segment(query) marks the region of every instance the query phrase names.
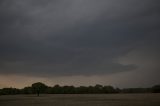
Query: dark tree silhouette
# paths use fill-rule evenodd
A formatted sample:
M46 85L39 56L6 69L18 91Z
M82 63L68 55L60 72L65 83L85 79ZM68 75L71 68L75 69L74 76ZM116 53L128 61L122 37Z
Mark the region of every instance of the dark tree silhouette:
M24 94L37 94L38 97L40 93L47 94L100 94L104 93L102 94L117 93L160 93L160 85L156 85L152 87L148 88L125 88L123 89L115 88L111 86L103 86L98 84L94 86L81 86L77 87L71 86L65 86L55 85L54 87L50 87L40 82L39 82L32 84L32 86L24 87L23 89L11 88L6 88L0 89L0 95L7 95Z
M33 93L35 93L37 94L38 97L40 93L45 93L47 88L48 88L46 85L40 82L39 82L32 84L32 86Z
M160 85L156 85L152 87L152 92L155 93L160 93Z
M0 95L11 95L20 94L20 90L16 88L2 88L4 89L0 89Z
M26 87L22 89L21 92L21 93L26 94L32 94L32 87Z

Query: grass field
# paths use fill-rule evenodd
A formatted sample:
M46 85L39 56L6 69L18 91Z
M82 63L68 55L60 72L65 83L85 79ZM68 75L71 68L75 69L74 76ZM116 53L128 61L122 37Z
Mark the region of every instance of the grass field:
M65 95L62 94L58 95L40 95L40 97L38 97L35 95L12 95L0 96L0 106L160 106L160 94L81 94L78 95L76 94L72 95L68 94Z

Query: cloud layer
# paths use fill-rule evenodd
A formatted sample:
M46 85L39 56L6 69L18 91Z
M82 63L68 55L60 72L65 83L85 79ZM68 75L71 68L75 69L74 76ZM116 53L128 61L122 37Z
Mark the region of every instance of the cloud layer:
M159 73L160 68L158 63L160 59L159 53L160 53L159 43L160 37L160 21L159 6L160 2L157 0L120 0L99 0L101 1L93 0L60 0L62 1L56 0L14 0L10 1L2 0L0 2L0 44L0 75L23 75L41 77L64 76L76 76L80 75L83 76L108 75L125 72L136 72L136 70L142 70L145 74L146 67L153 71L151 79L152 78ZM145 61L150 61L147 65ZM138 62L141 57L141 63ZM134 56L134 62L130 62L133 60ZM124 58L126 59L124 65Z

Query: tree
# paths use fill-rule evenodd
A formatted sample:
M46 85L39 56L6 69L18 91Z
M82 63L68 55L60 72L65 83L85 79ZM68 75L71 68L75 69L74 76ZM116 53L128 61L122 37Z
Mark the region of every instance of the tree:
M26 87L22 89L21 92L24 94L32 94L32 87Z
M55 85L52 89L52 93L55 94L61 94L62 93L62 89L61 86L57 85Z
M94 87L94 91L95 89L94 93L102 93L103 89L103 86L98 84L97 83Z
M106 93L116 93L116 89L115 91L114 87L110 86L104 86L103 88L103 92Z
M20 90L15 88L4 88L0 90L0 94L3 95L11 95L20 94Z
M160 93L160 85L156 85L152 87L152 92L155 93Z
M40 82L39 82L32 84L32 86L33 93L35 93L37 94L38 97L40 93L45 93L48 87L49 86L47 86L44 84Z

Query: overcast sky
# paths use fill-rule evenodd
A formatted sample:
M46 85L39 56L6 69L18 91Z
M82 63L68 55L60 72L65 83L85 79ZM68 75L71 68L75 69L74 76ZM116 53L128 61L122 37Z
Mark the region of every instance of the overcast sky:
M92 85L96 84L111 85L121 87L147 87L160 83L160 10L160 0L0 0L0 87L7 87L11 86L16 87L23 87L38 81L46 83L49 85L59 84L64 85L73 85L77 86L82 85Z

